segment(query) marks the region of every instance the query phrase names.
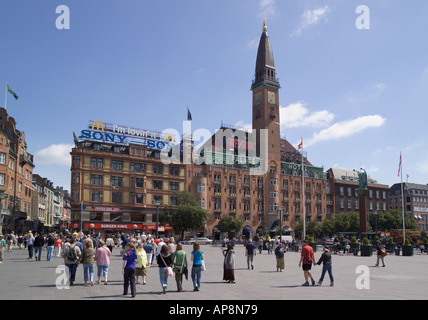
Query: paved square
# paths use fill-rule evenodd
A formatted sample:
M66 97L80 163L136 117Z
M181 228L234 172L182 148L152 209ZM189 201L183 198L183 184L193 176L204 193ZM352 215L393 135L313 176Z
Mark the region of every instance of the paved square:
M55 272L58 266L63 264L63 259L54 257L52 261L46 261L46 250L43 250L42 261L27 260L28 254L27 250L14 248L11 252L4 252L5 260L0 266L0 300L34 300L47 299L64 300L179 300L183 301L200 300L308 300L327 299L331 300L380 299L428 299L428 255L422 255L415 250L415 255L411 257L388 255L385 259L386 267L375 267L376 257L347 256L333 255L333 273L335 280L335 287L329 287L329 279L327 273L322 287L301 287L304 281L303 272L298 266L300 254L295 252L287 252L285 256L285 272L277 272L275 256L264 251L254 257L254 270L247 269L244 245L236 245L236 266L235 270L236 284L230 284L223 281L223 258L221 246L215 247L202 245L208 269L202 273L201 287L199 292L193 292L193 287L190 279L183 284L184 292L177 293L174 277L168 278L168 290L166 294L162 294L157 264L148 269L147 285L137 284L137 297L133 299L129 296L122 296L123 282L121 271L122 263L118 248L114 248L109 273L109 285L83 286L83 267L79 265L76 275L75 286L65 289L57 289L56 281L60 274ZM317 282L322 270L322 266L316 266L311 270ZM191 245L184 245L184 249L187 253L190 262ZM364 274L356 272L358 266L366 266ZM369 289L358 289L357 283L367 285ZM321 253L319 249L314 255L317 261ZM363 284L361 279L363 275L368 276Z

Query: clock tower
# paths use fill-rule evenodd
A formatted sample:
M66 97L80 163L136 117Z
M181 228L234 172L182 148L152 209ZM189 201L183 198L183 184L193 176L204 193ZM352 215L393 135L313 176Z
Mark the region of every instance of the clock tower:
M260 155L260 144L267 143L268 159L268 168L274 166L280 171L280 166L281 162L280 155L280 126L279 103L278 93L280 85L276 77L276 73L272 49L267 32L266 22L264 20L263 31L260 39L256 61L255 76L251 88L253 95L253 110L252 129L256 129L257 139L257 151ZM267 141L259 141L261 129L267 129Z

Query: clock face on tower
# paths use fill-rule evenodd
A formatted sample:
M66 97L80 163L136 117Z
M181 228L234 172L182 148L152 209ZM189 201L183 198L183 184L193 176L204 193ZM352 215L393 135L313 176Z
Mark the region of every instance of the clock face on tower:
M276 93L271 91L268 91L268 103L272 104L276 104Z

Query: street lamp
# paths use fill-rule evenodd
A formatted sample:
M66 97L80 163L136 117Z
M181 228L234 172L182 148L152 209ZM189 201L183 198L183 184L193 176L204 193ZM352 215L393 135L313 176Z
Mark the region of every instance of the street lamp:
M153 200L153 203L156 207L156 239L158 239L159 235L158 228L159 230L159 207L162 203L162 200Z
M379 213L377 210L374 212L375 216L375 223L376 235L377 237L378 231L378 213Z
M282 217L283 207L279 206L278 205L277 210L279 214L279 220L280 236L280 244L282 240Z

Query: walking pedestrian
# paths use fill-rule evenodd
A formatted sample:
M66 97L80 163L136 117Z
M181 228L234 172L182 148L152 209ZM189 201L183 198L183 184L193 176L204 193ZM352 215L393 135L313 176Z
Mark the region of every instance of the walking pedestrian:
M35 251L35 257L36 261L40 261L41 259L42 249L44 245L45 242L44 237L36 232L35 235L34 245Z
M172 256L172 264L174 267L173 269L175 274L175 278L177 286L177 292L182 292L183 290L182 286L183 274L185 274L188 265L187 262L187 257L186 253L183 249L182 243L178 243L176 247L176 249ZM187 274L186 277L187 279Z
M323 253L317 263L319 266L322 262L323 263L323 267L321 276L318 282L317 281L317 286L321 286L326 272L328 272L330 280L330 286L334 286L334 280L332 272L332 260L331 253L328 248L328 247L324 246Z
M283 272L283 271L285 268L284 253L285 255L285 245L278 242L275 251L277 272Z
M153 240L148 239L146 243L145 241L144 248L144 249L146 253L147 257L147 262L148 266L152 265L153 263L153 254L154 248L151 242Z
M46 242L47 257L47 261L51 261L54 248L54 241L55 241L52 234L49 234L47 239Z
M69 280L70 286L74 286L75 277L78 265L81 255L82 254L80 249L76 244L76 238L72 238L69 245L65 245L62 254L63 259L64 257L64 264L68 267L70 275L70 279Z
M157 260L159 267L159 271L160 281L162 288L164 294L166 294L167 286L167 282L169 274L168 273L168 268L170 268L172 263L172 257L166 244L165 244L161 247L158 257L157 255Z
M107 285L108 281L108 272L110 261L111 253L109 249L105 246L105 242L101 240L98 244L98 247L95 253L95 259L97 266L97 273L98 279L97 283L100 284L101 282L101 278L104 277L104 284Z
M93 247L93 242L91 241L86 241L85 243L85 247L82 253L82 259L81 261L83 265L84 279L84 285L87 285L89 280L91 287L94 283L93 278L94 280L94 274L95 254L95 250Z
M375 266L379 266L379 261L382 260L382 267L385 267L384 257L387 255L386 251L382 244L379 241L377 244L377 262Z
M303 267L305 282L302 286L309 286L308 278L309 279L310 277L313 287L315 284L315 280L314 280L310 271L313 263L315 266L315 261L313 249L312 247L308 245L308 241L307 240L303 240L303 246L301 254L301 258L299 263L299 267L303 266Z
M105 244L106 242L106 245L112 254L113 249L115 245L114 240L110 234L109 234L106 239Z
M0 234L0 263L3 263L4 257L4 249L7 245L6 241L4 239L3 235Z
M56 236L56 238L54 242L54 253L56 257L60 257L61 255L61 249L63 245L63 244L62 240L60 236Z
M169 254L170 252L171 256L176 250L176 246L174 237L171 237L168 243Z
M234 249L232 244L228 243L227 245L227 249L222 251L224 257L223 270L224 268L223 276L223 280L227 281L230 283L235 283L235 277L234 273L235 263L235 253L233 249Z
M18 239L18 245L19 249L22 249L24 239L22 234L19 234Z
M122 273L124 276L123 295L127 295L129 287L131 288L131 294L133 298L136 296L136 285L135 281L136 271L136 265L137 259L136 248L133 242L128 242L124 248Z
M202 260L204 260L203 250L201 252L200 247L199 243L195 242L193 244L193 250L191 253L191 261L193 261L191 274L191 278L193 283L194 289L193 291L199 291L200 287L201 274L202 270Z
M246 246L245 256L247 257L247 266L249 270L250 268L250 262L251 264L251 269L254 269L253 262L253 258L256 254L256 247L254 243L252 241L250 238Z
M141 283L138 281L139 276L143 277L142 278L142 284L144 285L146 284L145 277L148 276L147 269L147 255L144 249L144 245L143 243L139 243L137 248L136 251L137 256L136 273L136 284L137 284Z
M30 232L29 232L27 237L27 241L26 241L29 254L29 257L26 259L32 259L33 257L33 251L34 243L35 239L32 233Z
M7 241L7 246L8 252L10 252L12 248L12 246L14 242L15 237L14 236L14 231L11 231L11 233L7 235L6 239Z

